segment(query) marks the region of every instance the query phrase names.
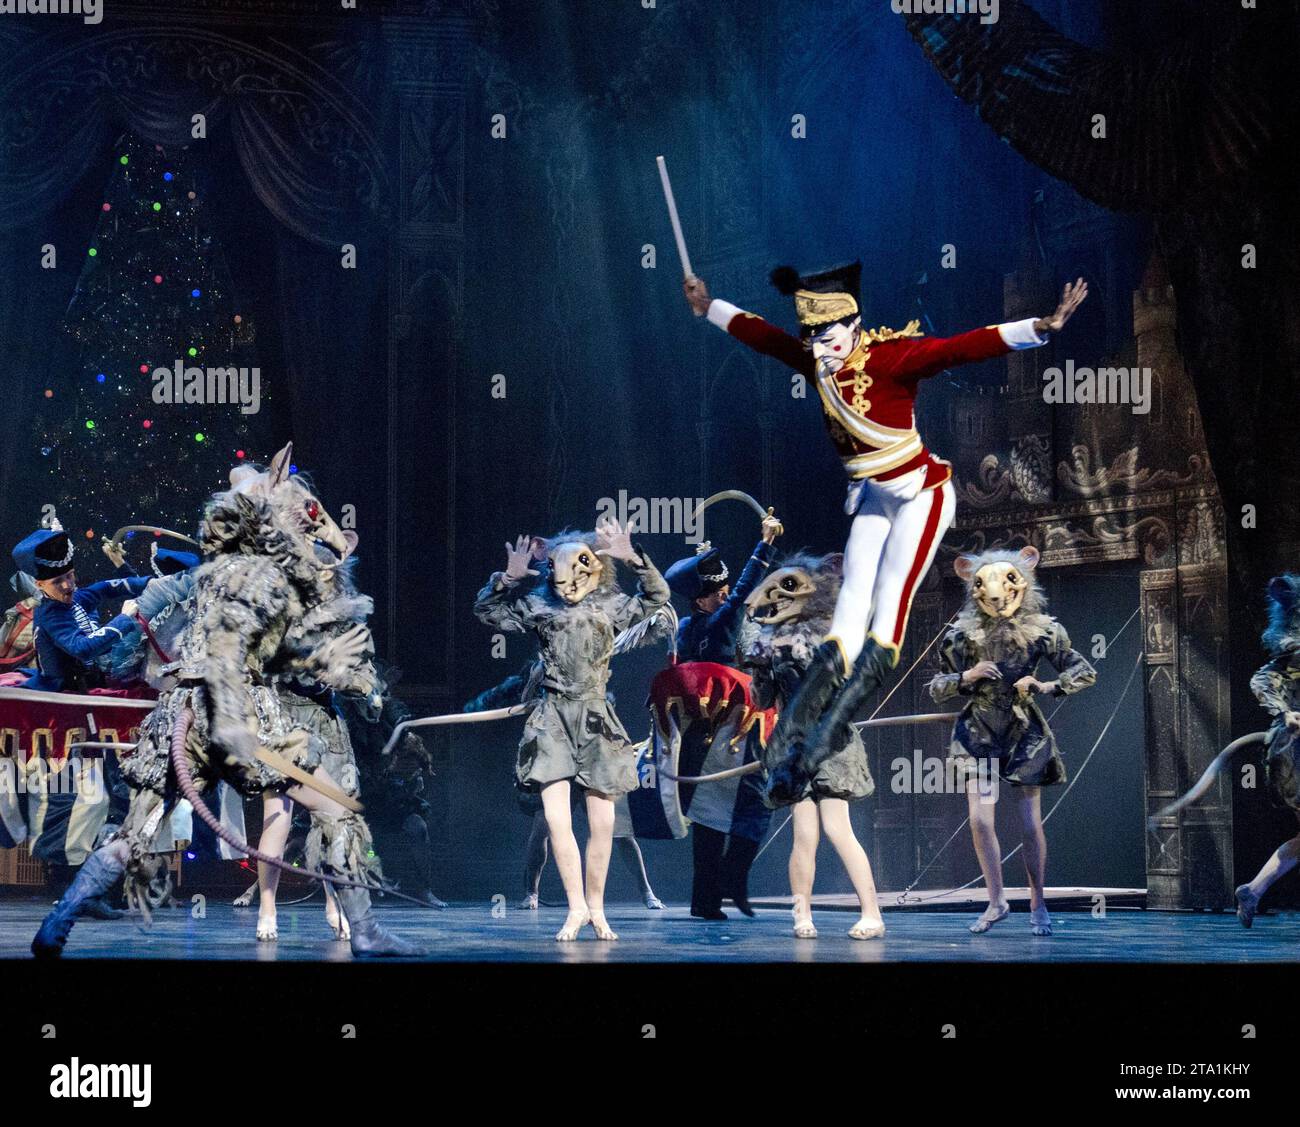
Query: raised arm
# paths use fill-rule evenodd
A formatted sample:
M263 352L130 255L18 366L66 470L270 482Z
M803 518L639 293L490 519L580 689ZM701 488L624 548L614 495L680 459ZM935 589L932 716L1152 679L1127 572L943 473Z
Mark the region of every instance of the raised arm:
M804 347L800 340L754 314L747 312L728 302L711 298L705 282L697 277L685 280L684 287L688 302L695 311L707 317L712 324L728 333L755 351L774 358L811 379L815 374L815 362L812 352Z
M624 595L620 601L614 604L611 614L615 631L622 631L656 613L671 600L671 591L666 581L641 548L632 544L630 528L623 528L614 521L603 521L597 527L597 552L628 564L638 576L638 592L634 595Z
M485 625L507 632L524 633L536 623L529 613L526 598L528 591L527 580L540 574L530 566L535 561L529 536L520 535L512 546L510 542L506 542L507 564L505 571L494 572L476 598L473 612Z
M926 378L949 368L995 358L1012 351L1036 348L1046 344L1052 334L1060 332L1088 294L1087 282L1080 278L1074 283L1065 286L1059 306L1049 318L1032 318L990 326L946 338L915 338L897 343L900 374L914 380Z

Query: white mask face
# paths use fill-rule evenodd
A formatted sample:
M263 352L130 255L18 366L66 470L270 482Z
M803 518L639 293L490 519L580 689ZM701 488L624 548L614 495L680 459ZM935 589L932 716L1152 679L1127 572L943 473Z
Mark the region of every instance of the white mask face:
M861 322L856 318L849 324L837 322L827 327L808 340L815 359L818 363L823 363L833 371L838 370L856 346Z

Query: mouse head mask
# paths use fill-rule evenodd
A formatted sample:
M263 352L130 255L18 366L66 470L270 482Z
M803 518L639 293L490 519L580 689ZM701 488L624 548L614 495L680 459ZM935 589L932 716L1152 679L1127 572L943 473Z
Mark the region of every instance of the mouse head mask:
M604 561L586 537L579 534L562 534L548 542L534 541L534 556L543 550L550 586L556 596L569 605L576 605L599 589L611 574L611 565Z
M1041 555L1034 547L1026 547L1017 552L993 551L980 554L958 556L953 569L966 585L968 594L983 615L992 618L1013 618L1024 608L1027 596L1036 604L1038 590L1035 573Z

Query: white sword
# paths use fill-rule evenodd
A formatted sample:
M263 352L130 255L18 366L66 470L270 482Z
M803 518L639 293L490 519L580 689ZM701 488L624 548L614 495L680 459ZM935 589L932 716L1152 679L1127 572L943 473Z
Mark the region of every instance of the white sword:
M663 156L657 156L657 163L664 194L685 279L689 280L694 277L669 176Z

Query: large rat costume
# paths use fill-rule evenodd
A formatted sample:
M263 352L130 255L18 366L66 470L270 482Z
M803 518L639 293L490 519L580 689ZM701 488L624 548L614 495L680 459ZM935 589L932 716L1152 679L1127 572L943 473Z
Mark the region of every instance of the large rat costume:
M1267 768L1269 794L1275 804L1292 809L1300 821L1300 775L1297 760L1300 755L1300 576L1287 574L1274 578L1268 586L1269 624L1261 639L1271 658L1252 678L1249 686L1261 705L1274 717L1268 733ZM1253 880L1236 888L1239 921L1246 927L1251 927L1261 899L1275 881L1295 867L1300 856L1300 833L1280 845Z
M786 708L828 631L839 591L843 558L837 554L817 558L800 554L789 558L757 587L745 604L752 628L741 643L741 668L752 675L755 701L761 707ZM816 938L811 915L811 898L819 831L824 830L843 863L860 901L861 917L848 934L855 939L877 938L884 932L869 860L853 832L847 803L868 797L875 791L865 748L856 727L846 726L838 732L830 755L821 760L793 802L794 838L789 867L795 907L795 934L800 938ZM759 751L766 770L774 770L784 761L783 754L768 747ZM750 732L751 741L762 743L757 727Z
M956 559L955 571L967 586L967 601L939 647L942 671L928 685L932 698L940 703L963 697L966 701L955 723L949 756L966 787L974 843L989 892L989 908L971 931L983 932L1008 914L1009 908L1002 894L1001 855L994 829L993 814L999 780L1017 787L1025 836L1025 860L1031 891L1031 927L1035 935L1050 935L1050 920L1043 898L1046 845L1042 830L1039 787L1063 783L1067 776L1054 736L1033 693L1066 696L1094 684L1097 675L1088 661L1072 647L1064 627L1044 611L1045 599L1035 575L1040 553L1030 546L1018 552L996 551ZM1044 660L1058 672L1058 680L1046 684L1034 676Z
M367 633L348 616L340 621L334 572L350 549L347 539L309 490L289 473L290 447L286 447L251 487L217 495L207 507L200 535L205 561L194 574L190 620L180 638L175 687L165 691L144 724L138 748L122 758L122 773L136 789L123 829L87 861L73 886L43 923L32 945L35 955L59 955L87 896L96 895L126 869L130 889L157 867L154 838L179 789L191 783L198 792L220 779L247 796L280 791L318 813L325 870L356 887L339 887L339 897L351 927L352 953L364 956L419 954L416 949L386 932L374 917L369 898L371 837L364 820L326 792L339 796L338 786L320 766L323 743L291 722L275 686L276 677L304 678L341 691L366 693L374 680ZM291 782L289 770L307 774L313 785Z
M664 579L642 551L632 546L628 532L611 523L590 534L564 534L545 544L544 584L535 586L525 581L537 575L532 541L522 536L509 551L506 571L494 573L475 601L475 614L494 630L537 634L542 665L539 702L528 717L519 747L515 776L521 788L541 791L552 846L569 902L569 917L556 940L569 941L590 921L600 939L617 939L604 917L603 894L613 835L614 798L639 786L635 756L626 733L605 693L616 635L652 617L669 601L670 591ZM586 791L589 828L585 894L569 808L570 782ZM619 589L613 563L616 558L627 562L639 578L639 592L633 596Z

